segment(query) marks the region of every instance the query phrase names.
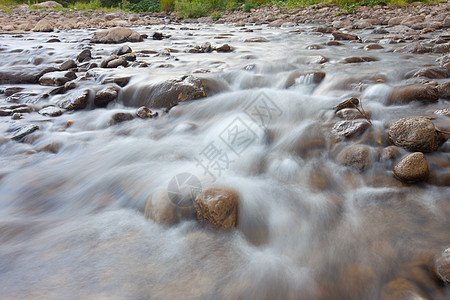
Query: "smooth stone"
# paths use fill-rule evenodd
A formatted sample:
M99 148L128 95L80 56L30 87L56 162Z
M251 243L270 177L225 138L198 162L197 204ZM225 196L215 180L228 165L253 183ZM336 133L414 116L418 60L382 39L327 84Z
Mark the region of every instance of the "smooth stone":
M371 152L371 148L365 145L350 145L342 150L338 155L336 159L336 162L341 165L346 166L361 172L369 168L372 164Z
M413 182L422 181L428 178L429 174L428 164L424 155L422 152L416 152L408 155L401 160L394 166L393 171L396 177L402 181L406 183Z
M388 99L386 104L389 105L407 104L413 101L419 101L427 103L428 102L433 102L438 101L439 97L439 93L437 88L435 87L423 84L410 84L412 85L401 86L393 88L391 93Z
M28 125L26 125L15 132L11 138L12 139L18 141L30 134L39 129L39 127L38 125L30 124Z
M395 145L410 151L431 152L436 151L438 147L438 136L434 124L429 119L418 117L414 117L412 118L403 118L398 120L391 125L388 130L389 140Z
M357 120L352 121L348 120L343 120L345 121L340 121L336 123L333 127L331 131L336 137L342 137L349 138L363 133L370 125L367 121Z
M93 38L90 40L94 43L114 43L135 42L139 42L143 41L142 36L138 33L128 28L120 27L112 28L100 31L95 32Z
M39 112L38 113L42 115L54 117L62 115L62 110L57 107L53 106L49 106L39 110Z
M58 100L56 104L60 107L67 110L76 110L83 109L87 106L90 93L88 89L85 89L81 90L76 90L63 96Z
M95 93L94 100L94 104L98 107L105 107L110 103L108 102L114 101L117 97L120 90L120 87L116 85L108 85Z

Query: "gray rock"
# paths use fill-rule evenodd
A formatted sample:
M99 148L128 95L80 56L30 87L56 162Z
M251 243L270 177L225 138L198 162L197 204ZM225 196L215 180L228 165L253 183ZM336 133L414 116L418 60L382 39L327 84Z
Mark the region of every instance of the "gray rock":
M122 57L120 57L109 61L106 66L106 68L118 68L116 67L122 66L127 67L128 65L128 63L126 59Z
M58 71L58 69L52 66L41 66L19 65L4 67L0 68L0 84L28 84L26 83L36 84L41 76L49 72Z
M138 118L145 119L150 118L151 116L152 111L148 108L144 106L142 106L136 110L136 114Z
M438 147L438 137L433 122L425 118L416 117L412 118L403 118L393 123L388 130L388 135L391 142L395 145L411 151L430 152L436 151Z
M55 29L54 28L53 24L48 21L49 20L43 19L39 21L32 30L32 31L39 32L51 32Z
M61 64L59 69L62 71L65 71L71 69L78 67L77 66L76 62L72 59L70 59Z
M227 44L225 44L221 46L214 49L218 52L232 52L233 50L233 48Z
M93 37L91 41L94 43L114 43L135 42L140 42L144 40L139 33L130 29L121 27L116 27L112 28L96 32L95 32Z
M57 71L55 72L51 72L47 73L40 77L39 82L40 85L51 86L62 86L69 81L76 79L77 77L75 73L71 71Z
M431 79L443 79L449 77L447 76L447 72L445 69L436 67L429 67L427 68L423 68L415 72L412 76L413 77L425 77Z
M63 96L58 100L56 104L60 107L67 110L77 110L82 109L86 107L88 103L90 93L88 89L84 89L82 90L76 90Z
M29 124L25 126L16 131L11 138L12 139L18 141L30 134L39 129L39 125Z
M77 61L81 63L87 61L91 60L92 56L91 51L90 49L84 49L79 53L77 57Z
M62 115L62 110L57 107L53 106L49 106L39 110L39 112L38 113L45 116L49 116L54 117Z
M371 148L365 145L352 145L343 149L338 155L336 159L336 162L341 165L346 166L359 171L364 171L372 165Z
M438 86L438 90L440 98L446 99L449 100L450 98L450 81L448 81L446 82L440 83Z
M338 31L334 31L333 30L332 35L335 41L336 40L360 40L360 38L359 36L347 33L345 33Z
M131 113L125 112L118 112L113 115L111 120L109 123L110 125L114 125L125 121L129 121L134 119L134 117Z
M407 183L421 181L425 180L429 175L429 171L427 162L425 157L422 152L416 152L408 155L401 160L394 166L393 171L396 177L402 181Z
M343 121L340 121L335 124L332 129L332 133L337 137L343 137L348 138L362 134L370 125L367 121L359 120L349 121L351 120L347 120Z
M132 53L132 51L131 47L127 45L124 45L116 49L110 54L115 55L116 55L120 56L128 53Z
M430 52L431 50L423 45L423 44L419 42L415 42L394 50L394 52L401 53L412 53L421 54Z
M110 103L108 102L114 101L117 97L120 90L120 87L116 85L108 85L99 91L95 93L94 100L94 104L98 107L105 107Z
M4 93L4 95L8 97L11 96L16 93L20 92L24 90L24 88L20 87L7 87L9 88L5 88Z

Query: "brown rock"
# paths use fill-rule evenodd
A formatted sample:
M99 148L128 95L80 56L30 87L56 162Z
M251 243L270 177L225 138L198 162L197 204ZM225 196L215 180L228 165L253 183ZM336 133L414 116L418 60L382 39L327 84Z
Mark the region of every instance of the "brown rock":
M346 109L342 109L337 112L336 115L337 116L342 119L349 120L361 119L366 118L361 112L354 108L344 108ZM369 117L370 119L371 114L366 112L367 117Z
M62 113L61 109L58 108L53 106L49 106L39 110L38 114L54 117L62 115Z
M114 43L135 42L139 42L143 41L142 36L138 33L130 29L121 27L112 28L96 32L95 32L93 37L91 41L94 43Z
M364 48L364 50L375 50L384 49L384 47L378 44L368 44L370 45L366 45Z
M188 218L191 213L191 207L180 207L175 205L169 198L167 190L159 190L152 195L150 199L147 200L145 207L145 217L154 221L155 223L169 226L178 223L182 219Z
M359 171L363 171L370 167L372 163L371 152L371 148L367 146L363 145L352 145L343 149L338 155L336 159L337 163L341 165L347 166Z
M48 21L44 19L43 19L39 21L32 30L32 31L39 32L51 32L55 29L52 28L55 26Z
M76 74L74 72L70 71L58 71L54 72L50 72L45 74L39 79L39 83L40 85L51 86L62 86L69 81L70 81L77 78Z
M421 152L417 152L410 154L405 157L394 166L393 171L396 177L402 181L407 183L412 182L422 181L426 179L429 175L429 171L427 162L423 153Z
M438 137L433 122L425 118L415 117L413 118L403 118L393 123L388 130L388 135L391 142L395 145L406 149L410 151L432 152L437 150L438 146Z
M424 46L422 43L418 42L415 42L394 50L394 52L401 53L412 53L421 54L425 53L430 52L430 49Z
M450 247L448 247L437 256L434 262L434 271L439 279L443 281L446 284L450 284Z
M347 293L351 294L353 299L364 299L373 294L376 290L378 281L375 273L372 268L366 265L360 264L350 264L341 272L342 286Z
M354 108L358 107L359 103L359 99L358 99L354 97L347 99L340 103L335 107L334 106L335 112L337 112L342 109L349 108Z
M391 281L382 287L381 293L380 300L401 300L416 299L418 300L423 299L427 299L426 296L421 293L420 289L416 286L410 281L406 279L402 278L398 278Z
M89 94L89 90L88 89L84 89L82 90L77 90L70 93L69 93L58 100L56 104L60 107L69 110L77 110L82 109L86 107L88 103Z
M370 125L368 122L360 120L350 121L351 120L346 120L344 121L340 121L336 123L333 127L331 131L336 137L345 137L347 138L355 136L363 133Z
M344 60L340 62L345 63L354 63L371 62L378 60L372 57L347 57L349 58L344 58Z
M446 81L448 82L444 82L438 85L438 91L440 98L446 99L450 99L450 81Z
M124 67L128 66L128 63L126 59L122 57L121 57L111 60L107 63L106 68L116 68L120 66L124 66Z
M94 104L98 107L105 107L109 104L108 103L116 99L120 90L120 87L116 85L109 85L98 91L96 92L94 98Z
M332 32L332 33L334 40L360 40L360 38L359 36L347 33L345 33L338 31L337 31Z
M71 69L76 68L77 66L76 62L72 59L70 59L61 64L59 68L61 71L65 71Z
M194 201L194 209L198 220L207 222L215 226L228 229L237 226L238 217L239 195L234 189L222 187L207 187L199 194L198 194Z
M413 84L404 86L394 87L390 96L386 104L391 105L405 104L414 101L430 102L434 102L438 100L439 96L438 89L435 87L423 84Z
M221 46L214 49L218 52L232 52L233 50L233 48L227 44L225 44Z
M400 149L398 147L394 146L387 146L389 147L384 148L381 153L380 160L383 161L393 160L397 158L401 155Z
M439 79L448 78L446 69L434 67L429 67L431 68L424 68L414 73L412 77L425 77L431 79Z
M15 132L11 138L12 139L18 141L30 134L39 129L39 125L29 124L24 126Z
M129 121L134 119L134 117L131 113L125 112L116 112L118 113L114 113L110 122L109 121L109 125L114 125L122 122Z

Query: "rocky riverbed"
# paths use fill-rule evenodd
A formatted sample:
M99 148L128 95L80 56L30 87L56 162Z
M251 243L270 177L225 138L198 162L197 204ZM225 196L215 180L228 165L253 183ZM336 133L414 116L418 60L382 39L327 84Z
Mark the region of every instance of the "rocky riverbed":
M56 10L29 10L23 5L11 13L1 12L3 34L0 41L0 281L0 294L7 299L27 297L49 299L71 298L216 299L447 299L450 295L449 281L450 213L450 107L449 4L443 3L435 6L413 5L401 8L358 8L354 14L342 16L336 7L310 8L288 11L273 7L250 12L227 12L220 19L178 20L175 15L92 12L64 12Z

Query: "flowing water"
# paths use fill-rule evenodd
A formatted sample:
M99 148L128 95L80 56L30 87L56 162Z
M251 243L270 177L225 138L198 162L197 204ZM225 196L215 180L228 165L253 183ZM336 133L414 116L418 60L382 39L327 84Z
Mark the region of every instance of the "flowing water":
M52 118L30 113L22 121L40 125L40 129L20 143L9 139L18 122L6 117L0 119L0 291L3 299L37 298L51 299L380 299L390 293L385 285L399 278L408 280L414 293L430 299L448 299L450 291L435 280L430 269L430 259L449 244L450 207L448 182L438 181L448 173L450 155L448 142L427 157L434 181L413 185L401 184L392 174L393 161L379 159L382 148L389 145L386 132L390 122L409 116L433 116L435 125L448 128L449 118L432 114L435 110L449 107L445 99L427 106L417 103L398 106L384 105L392 86L398 85L406 73L426 65L436 65L437 54L415 55L392 53L396 45L387 45L385 50L365 51L361 43L344 42L342 46L326 46L308 51L307 45L327 43L331 36L314 33L313 27L269 28L262 26L235 27L224 25L169 25L135 29L141 33L161 32L172 37L159 41L149 40L129 45L149 67L108 70L91 69L83 87L110 74L133 76L130 82L121 92L118 101L104 109L87 109ZM188 218L170 227L144 218L144 203L158 190L167 190L171 179L182 173L192 174L205 186L214 185L234 188L240 195L238 227L228 231L212 228ZM108 55L117 45L89 45L88 40L93 31L75 30L48 34L38 33L1 37L1 66L59 63L78 54L83 47L90 46L94 56ZM189 74L196 76L207 82L207 97L179 105L153 119L136 119L111 126L108 121L116 111L135 112L135 107L146 104L148 84ZM362 136L338 141L330 131L338 120L332 108L351 95L359 97L373 124ZM370 164L363 173L338 164L335 158L341 150L352 144L365 144L371 148ZM189 54L183 51L208 41L218 45L227 43L235 48L232 53ZM344 57L369 55L378 61L355 64L340 64ZM315 83L311 70L325 72L326 76L320 84ZM362 29L357 33L366 38L382 38ZM22 85L43 94L43 87ZM61 43L44 43L52 37L60 39ZM251 42L249 38L265 38L267 42ZM329 61L318 65L321 56Z

